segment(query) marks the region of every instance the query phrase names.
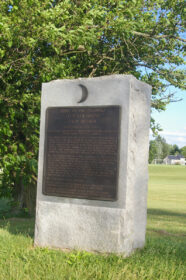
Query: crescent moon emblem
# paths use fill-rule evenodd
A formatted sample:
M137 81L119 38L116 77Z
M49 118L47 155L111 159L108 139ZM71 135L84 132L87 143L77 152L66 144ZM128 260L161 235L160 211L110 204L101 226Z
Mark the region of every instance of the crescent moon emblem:
M80 84L77 86L81 87L82 91L82 94L81 99L76 103L81 103L85 101L87 99L88 95L88 90L87 89L84 85Z

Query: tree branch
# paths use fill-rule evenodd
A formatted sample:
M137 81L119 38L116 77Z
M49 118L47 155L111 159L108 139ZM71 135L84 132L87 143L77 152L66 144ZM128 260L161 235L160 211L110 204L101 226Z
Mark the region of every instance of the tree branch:
M132 33L138 36L140 36L148 38L162 39L165 38L173 38L179 40L183 42L186 42L186 40L180 37L179 37L172 35L152 35L145 33L134 31Z

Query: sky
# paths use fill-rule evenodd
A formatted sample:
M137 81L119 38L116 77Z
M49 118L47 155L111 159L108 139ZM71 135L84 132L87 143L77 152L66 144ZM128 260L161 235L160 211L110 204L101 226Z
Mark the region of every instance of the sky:
M155 119L156 123L159 123L161 128L164 130L158 133L165 138L167 143L170 144L177 144L180 148L184 146L186 146L186 91L179 90L175 89L177 98L182 98L182 101L176 102L171 103L167 105L167 109L166 110L161 112L153 111L151 116ZM151 137L149 138L153 139L152 134L151 132Z

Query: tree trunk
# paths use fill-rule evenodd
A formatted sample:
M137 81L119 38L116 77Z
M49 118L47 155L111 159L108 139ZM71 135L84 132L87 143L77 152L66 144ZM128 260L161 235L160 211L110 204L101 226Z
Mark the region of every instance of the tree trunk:
M22 210L23 210L27 211L29 215L33 215L35 214L36 198L36 184L29 184L26 186L25 187L22 181L17 187L16 185L13 198L17 209L17 211Z

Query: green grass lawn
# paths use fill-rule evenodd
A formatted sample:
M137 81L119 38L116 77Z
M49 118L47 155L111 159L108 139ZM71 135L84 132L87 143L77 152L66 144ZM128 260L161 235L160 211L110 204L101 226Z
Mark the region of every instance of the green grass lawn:
M133 255L128 258L124 258L113 255L108 255L94 254L83 252L63 252L59 250L54 250L38 248L33 248L34 219L9 218L9 219L0 220L0 280L35 280L39 279L48 280L61 280L59 279L74 280L96 279L103 280L135 280L139 279L150 280L182 280L186 279L186 166L150 166L149 171L150 175L148 199L148 218L146 244L144 249L136 251Z

